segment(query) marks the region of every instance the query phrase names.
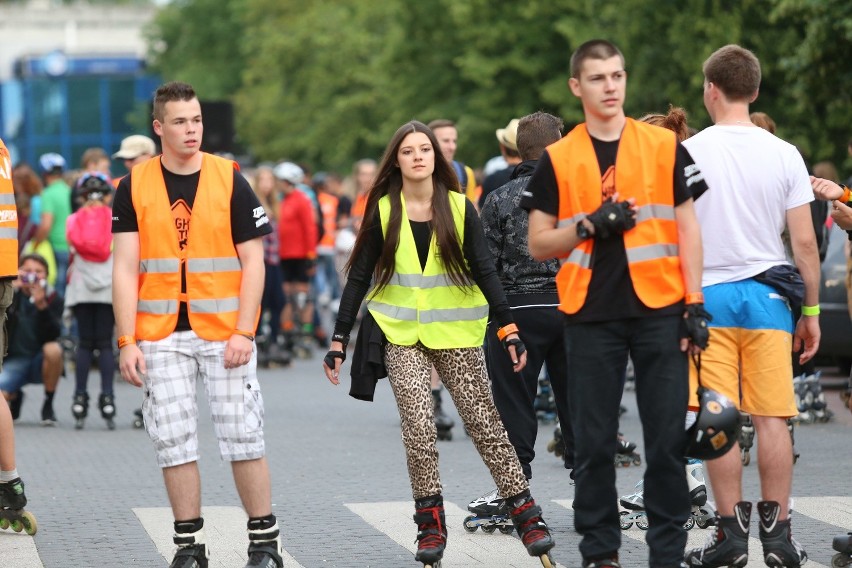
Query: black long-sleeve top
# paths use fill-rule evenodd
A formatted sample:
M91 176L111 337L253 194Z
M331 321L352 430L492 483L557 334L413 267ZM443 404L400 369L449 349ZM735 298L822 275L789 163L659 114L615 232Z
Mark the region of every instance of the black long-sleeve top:
M467 199L465 214L463 243L462 250L471 272L474 281L482 292L490 306L490 316L500 328L514 322L513 318L486 242L480 219L472 203ZM354 325L360 305L370 288L375 267L380 256L384 240L378 210L370 225L361 229L368 231L366 245L360 255L353 261L341 299L334 334L348 335ZM431 223L410 221L421 266L424 269L431 237Z

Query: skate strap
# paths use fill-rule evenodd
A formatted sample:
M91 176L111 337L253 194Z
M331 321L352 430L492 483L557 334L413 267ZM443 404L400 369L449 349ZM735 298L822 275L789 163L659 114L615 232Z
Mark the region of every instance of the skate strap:
M271 527L266 529L256 530L249 529L248 532L249 541L252 543L271 542L275 542L279 535L279 529L277 523Z
M540 519L542 512L541 508L537 505L533 504L525 504L511 513L513 522L517 527L521 527L534 520Z

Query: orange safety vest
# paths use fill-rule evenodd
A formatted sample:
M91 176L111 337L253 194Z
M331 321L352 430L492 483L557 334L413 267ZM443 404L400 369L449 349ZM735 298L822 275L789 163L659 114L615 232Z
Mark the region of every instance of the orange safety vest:
M236 327L242 276L241 265L231 234L230 205L233 188L234 167L231 161L204 152L197 191L192 210L192 218L197 220L190 223L186 247L181 250L171 204L162 173L160 156L134 166L131 178L131 195L138 222L140 247L139 284L135 337L145 340L159 340L171 334L176 327L180 302L187 302L190 326L198 336L208 341L225 341L232 335ZM181 275L183 269L186 275L186 293L181 293Z
M676 150L676 140L673 131L628 119L619 142L615 168L615 187L621 199L635 198L638 209L635 227L623 234L630 277L638 298L649 308L663 308L684 298L685 290L678 252L678 232L675 218L673 181ZM580 124L565 137L547 148L555 174L559 190L558 228L573 225L601 206L601 174L596 154L585 124ZM560 310L573 315L584 305L591 279L594 239L586 239L571 251L557 275L556 282L560 297Z
M16 202L12 182L12 168L10 155L4 143L0 138L0 277L18 276L18 222Z
M328 193L322 192L318 192L317 197L321 212L324 231L323 238L319 241L318 246L333 249L337 227L338 198Z

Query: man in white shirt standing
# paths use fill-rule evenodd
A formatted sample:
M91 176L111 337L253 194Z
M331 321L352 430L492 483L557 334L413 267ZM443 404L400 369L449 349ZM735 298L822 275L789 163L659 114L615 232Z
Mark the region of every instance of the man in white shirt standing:
M749 50L730 44L714 52L704 63L704 102L714 125L684 142L711 189L695 205L704 244L703 289L706 309L713 314L709 346L702 358L700 383L737 401L741 410L752 415L759 441L758 458L762 500L757 503L760 537L767 566L798 567L808 556L791 534L788 506L792 482L793 453L785 420L797 414L793 390L790 351L799 352L800 363L812 358L818 349L820 336L818 316L819 260L809 206L813 196L806 167L796 148L750 122L749 106L757 97L761 74L759 61ZM738 448L732 448L727 455L705 462L720 515L716 532L704 547L688 551L686 561L691 567L744 566L748 563L748 535L752 503L742 500L742 466ZM780 236L786 224L789 228L796 266L804 284L804 298L764 282L777 273L791 273ZM803 302L800 321L793 322L790 300ZM690 406L697 406L694 393ZM693 372L691 392L696 386Z

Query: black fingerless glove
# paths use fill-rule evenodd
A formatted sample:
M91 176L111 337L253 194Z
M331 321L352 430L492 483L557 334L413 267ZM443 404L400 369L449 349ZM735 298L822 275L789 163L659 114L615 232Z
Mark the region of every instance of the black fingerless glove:
M595 232L594 237L602 239L606 239L624 232L633 228L636 223L635 216L635 212L630 208L630 204L626 201L617 202L607 201L600 206L596 211L590 214L587 218L595 227Z
M323 360L324 364L334 371L335 366L335 359L340 359L342 364L346 359L346 351L350 337L339 333L333 333L331 340L333 342L341 342L343 346L341 351L329 350Z
M703 350L707 348L709 341L709 331L708 322L712 321L712 317L704 308L704 303L693 303L686 305L686 316L684 320L686 328L686 337L696 346Z
M507 338L502 341L503 346L507 353L509 352L508 350L509 346L514 346L515 348L516 357L520 358L520 357L526 350L525 346L523 342L519 337L511 338Z

